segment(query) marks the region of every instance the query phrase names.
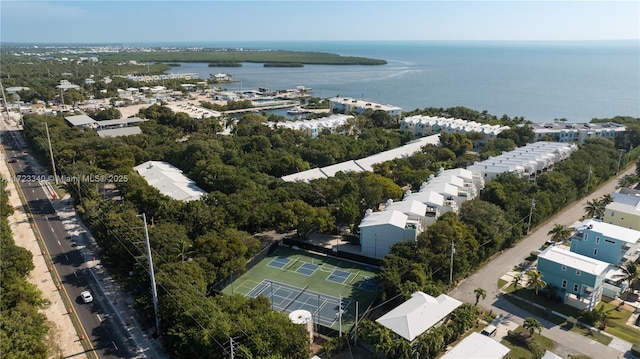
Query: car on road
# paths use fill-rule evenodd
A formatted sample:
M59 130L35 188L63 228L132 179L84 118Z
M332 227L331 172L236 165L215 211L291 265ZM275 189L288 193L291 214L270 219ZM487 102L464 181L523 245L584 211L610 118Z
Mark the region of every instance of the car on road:
M93 297L90 291L83 291L80 295L84 303L89 303L93 301Z

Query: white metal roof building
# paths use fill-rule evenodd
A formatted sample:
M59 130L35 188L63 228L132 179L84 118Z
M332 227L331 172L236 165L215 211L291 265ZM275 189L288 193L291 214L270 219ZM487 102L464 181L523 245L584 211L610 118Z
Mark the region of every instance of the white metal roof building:
M327 177L333 177L336 173L341 172L345 173L352 172L363 172L362 167L358 166L355 161L347 161L320 168L320 171Z
M99 137L114 137L134 135L138 134L142 134L142 130L136 126L131 126L129 127L113 128L101 130L96 131Z
M435 135L415 140L404 145L392 150L386 151L364 158L352 161L348 161L321 168L316 168L280 177L285 181L289 182L298 181L302 181L309 182L316 179L331 177L340 170L344 172L354 171L355 172L365 171L372 172L374 164L381 163L398 158L404 158L410 156L418 151L424 146L428 144L438 145L439 141L439 135Z
M78 127L94 127L97 123L97 121L90 117L86 115L75 115L73 116L67 116L66 115L65 120L73 126Z
M443 293L436 298L420 291L412 293L411 298L376 320L376 322L384 326L410 342L423 333L427 331L448 317L452 311L459 307L463 303Z
M489 337L473 331L469 336L465 338L448 352L441 356L441 359L507 359L510 351L508 347Z
M181 170L166 162L152 161L151 160L134 167L134 170L147 180L149 184L157 189L163 194L180 201L187 201L196 200L207 193L198 187L192 180L183 175Z
M363 113L369 109L376 111L377 110L381 110L386 112L393 116L401 116L402 108L395 106L386 104L381 104L368 101L355 99L346 97L335 97L329 99L331 112L336 111L346 114L351 113L353 110L357 113Z

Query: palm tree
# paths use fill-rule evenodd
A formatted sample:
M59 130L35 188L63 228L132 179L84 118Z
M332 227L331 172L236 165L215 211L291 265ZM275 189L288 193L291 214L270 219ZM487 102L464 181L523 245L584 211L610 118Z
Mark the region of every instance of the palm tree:
M632 291L633 282L640 277L640 272L639 272L636 264L632 262L628 262L625 266L617 266L617 268L623 273L614 275L615 278L618 278L615 283L618 284L625 282L627 285L626 292Z
M533 336L536 330L537 331L541 334L542 327L541 323L539 321L532 317L527 317L522 325L524 329L529 331L530 337L534 337Z
M518 289L518 286L519 288L521 284L523 279L524 279L524 274L521 272L517 272L519 273L514 276L512 283L514 287L514 289Z
M485 290L484 289L479 287L474 290L476 301L474 305L476 307L478 303L481 296L483 298L481 299L485 299L487 294Z
M547 285L547 283L542 279L543 275L537 270L529 270L527 273L528 279L527 286L528 288L533 290L532 295L532 301L533 299L533 293L538 296L539 290L544 289Z
M186 261L193 252L191 244L183 240L176 244L176 248L178 252L177 256L178 260L182 261Z
M601 202L603 207L605 207L609 204L613 202L613 198L611 194L609 193L607 193L600 198L600 202Z
M555 224L554 228L547 233L547 235L551 235L551 239L555 242L558 242L563 241L569 238L573 232L574 231L570 228L564 225L560 224Z
M587 201L587 203L585 207L585 212L587 217L590 218L599 218L601 217L603 212L604 212L604 207L607 205L603 205L603 201L598 199L594 199L591 201Z

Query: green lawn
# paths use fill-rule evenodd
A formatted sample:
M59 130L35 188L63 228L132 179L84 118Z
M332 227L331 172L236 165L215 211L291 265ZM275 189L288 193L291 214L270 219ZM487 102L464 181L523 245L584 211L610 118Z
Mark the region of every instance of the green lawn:
M598 342L605 345L609 345L613 338L607 335L601 333L597 331L589 329L579 325L576 325L571 328L571 331L575 332Z
M504 287L507 283L507 281L503 279L499 279L497 284L498 288L500 288Z
M596 308L599 308L603 306L609 315L608 325L605 329L605 332L632 343L640 344L640 330L637 328L626 324L627 321L632 314L632 312L628 310L622 309L619 311L616 310L616 305L602 301L598 304Z
M509 353L509 358L526 359L531 359L535 358L534 354L529 349L518 342L509 340L509 337L506 337L500 342L511 349ZM551 339L537 333L532 337L534 338L529 338L529 332L520 326L514 332L520 334L536 343L541 347L552 352L556 345Z

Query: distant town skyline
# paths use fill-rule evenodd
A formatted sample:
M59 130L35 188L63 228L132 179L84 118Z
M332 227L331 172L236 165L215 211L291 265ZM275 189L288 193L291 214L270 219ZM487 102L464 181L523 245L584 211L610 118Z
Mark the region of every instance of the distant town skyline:
M505 40L509 41L592 40L621 40L640 39L640 2L634 0L622 1L386 1L206 1L92 1L31 1L3 0L0 4L1 42L36 43L136 43L278 41L342 41L441 40Z

